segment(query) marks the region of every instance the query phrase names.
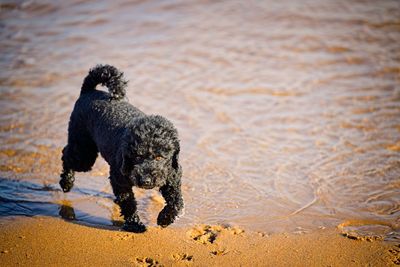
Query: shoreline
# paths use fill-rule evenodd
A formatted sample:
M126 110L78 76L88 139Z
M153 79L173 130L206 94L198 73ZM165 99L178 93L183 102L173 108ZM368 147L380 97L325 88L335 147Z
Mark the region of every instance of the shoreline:
M284 233L268 235L249 231L234 227L201 225L190 228L166 228L150 227L146 233L140 234L91 227L69 222L58 218L39 217L3 217L0 221L0 234L1 238L0 251L0 266L40 266L59 265L77 266L90 265L155 266L308 266L358 266L362 265L385 266L395 266L400 264L400 245L381 241L361 240L356 240L343 236L338 229L321 229L312 233L296 234L288 234Z

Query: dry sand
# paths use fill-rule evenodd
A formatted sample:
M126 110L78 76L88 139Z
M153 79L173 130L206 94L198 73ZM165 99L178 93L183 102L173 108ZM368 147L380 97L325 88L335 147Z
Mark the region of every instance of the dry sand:
M393 244L377 241L370 242L350 239L341 235L337 229L322 229L312 233L304 234L282 234L266 235L231 227L202 225L189 229L166 228L162 229L153 227L143 234L136 234L112 230L100 229L81 225L55 218L43 217L16 217L1 219L0 224L1 243L0 248L0 266L14 266L18 265L27 266L120 266L366 266L394 266L400 264L399 254L400 248L399 244Z

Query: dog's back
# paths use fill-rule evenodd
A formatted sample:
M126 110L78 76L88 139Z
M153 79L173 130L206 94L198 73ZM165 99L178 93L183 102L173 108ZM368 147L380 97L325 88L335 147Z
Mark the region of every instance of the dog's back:
M85 139L91 149L95 146L108 163L112 159L108 156L116 153L115 149L119 147L117 143L120 141L124 130L134 119L144 116L144 113L130 104L124 99L125 95L125 88L127 83L123 78L123 73L118 71L115 67L107 65L99 65L90 70L83 83L80 96L76 102L69 123L69 142L74 143L75 139L78 140ZM107 86L109 92L95 90L98 83Z

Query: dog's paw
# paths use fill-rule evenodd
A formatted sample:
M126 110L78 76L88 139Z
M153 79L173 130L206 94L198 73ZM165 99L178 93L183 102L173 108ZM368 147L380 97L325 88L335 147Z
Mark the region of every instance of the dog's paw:
M69 192L72 188L74 184L75 179L73 171L63 171L61 175L60 174L61 179L59 183L64 193L65 192Z
M130 232L138 233L142 233L146 231L147 230L145 225L142 223L141 222L137 223L129 223L125 222L122 228L124 230Z
M166 227L174 222L175 219L177 215L177 211L173 208L171 208L167 206L165 206L163 210L159 213L157 220L157 224L161 226L162 227Z
M62 189L65 193L70 191L72 188L74 184L74 181L69 179L63 178L62 178L59 183Z
M139 217L136 214L131 217L125 220L125 222L122 228L123 230L136 233L142 233L146 231L147 230L145 225L140 221Z

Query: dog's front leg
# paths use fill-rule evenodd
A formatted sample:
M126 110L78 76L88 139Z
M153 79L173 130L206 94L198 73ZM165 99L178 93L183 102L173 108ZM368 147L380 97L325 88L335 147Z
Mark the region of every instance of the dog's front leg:
M129 184L124 184L119 182L115 177L111 176L110 179L114 194L116 196L115 203L118 204L121 210L121 214L124 218L125 222L123 228L125 230L130 232L141 233L146 231L145 225L141 222L139 217L137 213L137 205L132 188Z
M136 200L135 200L133 192L128 192L124 193L120 193L116 195L116 198L115 203L119 205L121 210L121 215L123 215L125 222L123 228L125 230L130 232L141 233L146 231L146 229L145 225L141 222L139 217L137 213L137 207Z
M163 209L159 214L157 220L157 224L163 227L167 227L169 225L173 223L176 218L182 210L184 205L181 190L181 184L180 179L176 181L168 181L167 184L161 187L160 191L166 202L166 206Z

